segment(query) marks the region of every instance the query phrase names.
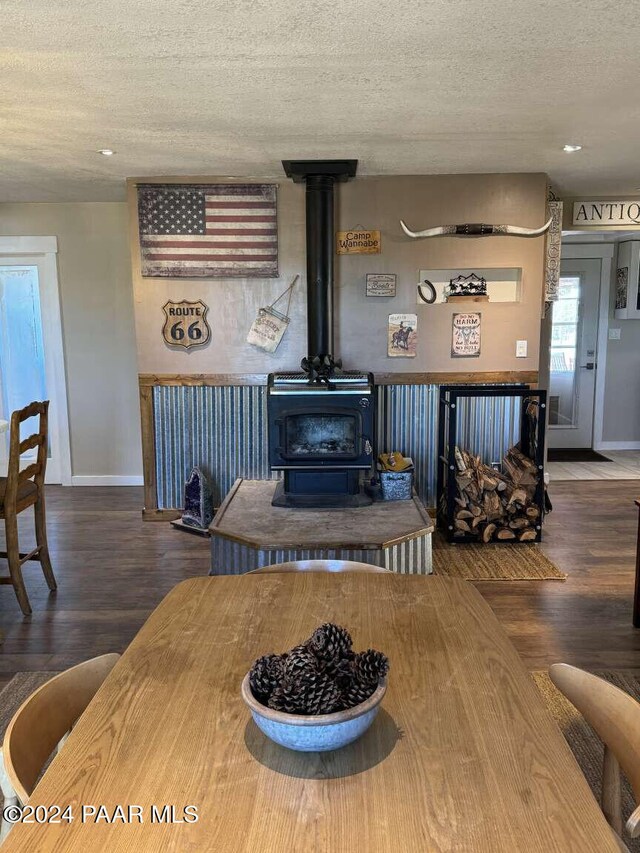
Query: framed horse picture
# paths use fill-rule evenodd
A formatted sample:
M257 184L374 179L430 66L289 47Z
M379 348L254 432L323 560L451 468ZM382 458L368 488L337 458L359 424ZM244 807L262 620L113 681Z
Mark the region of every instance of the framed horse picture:
M407 357L412 358L416 356L417 340L417 314L390 314L388 324L388 357Z

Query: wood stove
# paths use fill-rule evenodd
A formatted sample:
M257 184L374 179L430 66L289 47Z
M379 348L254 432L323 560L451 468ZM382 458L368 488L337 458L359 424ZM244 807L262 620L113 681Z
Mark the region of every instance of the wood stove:
M284 472L284 479L277 488L274 506L362 506L372 501L360 492L360 473L370 469L373 461L374 421L374 390L372 374L346 372L335 373L330 382L310 382L306 373L270 374L267 393L268 407L269 457L271 469Z
M273 503L277 506L319 507L336 506L362 506L372 502L363 492L360 483L361 472L372 468L375 415L373 376L369 373L341 370L341 361L333 356L334 185L356 175L357 160L327 161L282 161L287 176L306 185L306 233L308 349L301 363L302 372L272 374L269 378L267 396L270 464L273 471L284 471L284 478L278 485Z

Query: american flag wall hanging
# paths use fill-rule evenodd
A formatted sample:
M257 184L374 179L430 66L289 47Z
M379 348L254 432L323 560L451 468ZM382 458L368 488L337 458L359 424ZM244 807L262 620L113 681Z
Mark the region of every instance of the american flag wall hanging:
M138 184L138 211L142 274L146 277L278 277L277 241L277 185L251 184L214 184L208 185Z

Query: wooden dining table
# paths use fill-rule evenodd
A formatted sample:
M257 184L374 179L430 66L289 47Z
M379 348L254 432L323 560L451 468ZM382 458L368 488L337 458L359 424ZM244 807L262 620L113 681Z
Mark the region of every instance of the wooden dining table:
M575 760L507 636L476 589L465 581L409 575L300 573L210 577L182 582L162 601L120 659L32 794L30 803L43 819L57 805L71 820L15 824L2 853L178 851L182 853L315 853L378 853L520 851L528 853L613 853L620 850ZM377 648L390 659L389 685L380 711L370 729L355 743L331 753L295 753L272 743L256 727L239 693L242 679L258 655L290 649L326 620L349 628L356 649Z

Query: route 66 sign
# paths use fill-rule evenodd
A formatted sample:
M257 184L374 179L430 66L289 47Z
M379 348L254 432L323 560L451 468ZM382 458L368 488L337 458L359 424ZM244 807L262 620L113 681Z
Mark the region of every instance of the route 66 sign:
M206 344L211 338L211 329L206 319L206 315L209 309L201 300L195 301L184 301L179 302L167 301L163 308L165 315L165 321L163 327L163 336L166 343L172 346L181 346L188 349L194 346L200 346Z

